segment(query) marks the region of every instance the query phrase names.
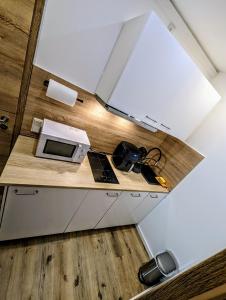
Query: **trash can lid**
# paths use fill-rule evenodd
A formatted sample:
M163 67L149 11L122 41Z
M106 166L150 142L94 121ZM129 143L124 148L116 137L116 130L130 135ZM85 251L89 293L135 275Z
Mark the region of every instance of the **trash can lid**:
M177 267L174 259L170 253L168 252L164 252L159 254L156 256L156 262L160 271L161 271L165 276L172 272L176 270Z

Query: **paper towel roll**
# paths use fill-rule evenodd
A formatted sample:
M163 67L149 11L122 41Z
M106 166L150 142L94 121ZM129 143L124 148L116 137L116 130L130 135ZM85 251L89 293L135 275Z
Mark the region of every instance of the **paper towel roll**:
M47 90L46 95L47 96L65 104L70 106L74 106L75 103L77 98L78 94L76 91L69 88L51 79L50 78Z

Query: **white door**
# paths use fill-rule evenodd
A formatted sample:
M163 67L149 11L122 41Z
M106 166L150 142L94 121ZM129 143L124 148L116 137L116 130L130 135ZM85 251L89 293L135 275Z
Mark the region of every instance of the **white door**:
M67 228L65 232L77 231L95 228L96 225L101 219L111 206L117 199L121 192L102 190L103 191L95 190L90 190L79 208L74 215Z
M137 207L133 210L132 215L135 223L138 223L147 215L159 204L161 200L165 198L167 194L165 193L149 193Z
M169 31L156 14L151 13L145 24L134 49L113 91L108 104L116 108L137 118L137 119L179 138L185 140L201 122L207 114L214 106L218 102L220 98L216 91L204 76L185 51ZM118 43L121 43L119 38Z
M14 239L26 237L45 235L64 232L65 229L74 213L78 208L80 204L85 197L88 191L84 190L68 189L43 188L29 187L21 187L11 186L8 190L0 231L0 240Z
M126 225L135 223L132 215L132 211L141 203L143 199L148 193L144 192L123 192L118 199L112 206L109 211L105 214L102 220L97 224L96 228L101 228L117 226Z

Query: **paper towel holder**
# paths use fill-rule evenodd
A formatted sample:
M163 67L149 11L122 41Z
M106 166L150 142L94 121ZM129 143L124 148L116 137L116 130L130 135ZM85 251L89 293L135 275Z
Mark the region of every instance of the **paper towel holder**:
M46 87L48 87L49 83L49 80L44 80L43 85Z
M43 83L44 86L47 87L48 87L49 83L49 80L44 80ZM83 100L79 99L76 100L82 103L85 102Z

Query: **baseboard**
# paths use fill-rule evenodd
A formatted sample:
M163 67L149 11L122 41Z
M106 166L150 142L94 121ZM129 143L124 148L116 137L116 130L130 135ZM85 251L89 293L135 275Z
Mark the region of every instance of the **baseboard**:
M147 242L145 237L142 231L142 230L138 224L137 223L136 228L138 233L140 237L147 252L150 258L150 259L154 257L154 256L151 250L149 244L148 246L148 242Z

